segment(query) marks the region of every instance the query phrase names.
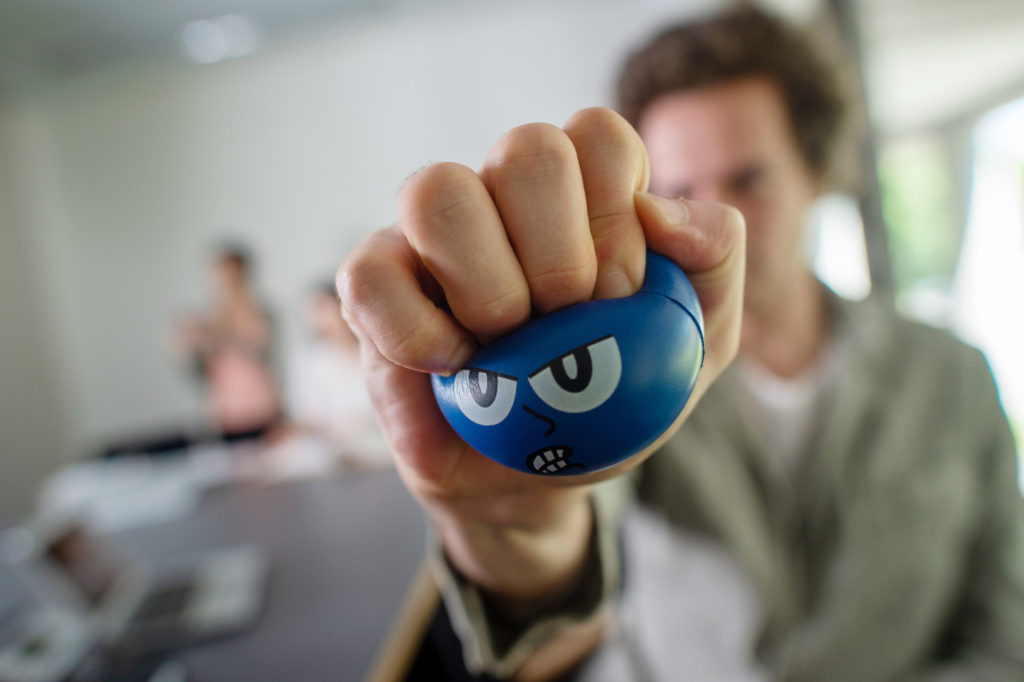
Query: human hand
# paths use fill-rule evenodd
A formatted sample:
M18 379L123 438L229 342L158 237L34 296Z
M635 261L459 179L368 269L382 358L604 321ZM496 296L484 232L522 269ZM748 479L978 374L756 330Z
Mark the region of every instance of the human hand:
M710 383L733 358L737 349L743 286L744 234L742 218L736 210L706 202L676 201L644 194L648 180L647 155L638 136L621 117L607 109L586 109L573 116L562 129L536 123L513 129L493 147L480 173L450 162L430 165L408 180L399 197L399 225L372 235L351 254L339 270L338 285L344 312L360 339L370 393L406 484L436 522L448 556L464 575L497 596L520 603L544 599L569 585L582 563L592 521L586 499L590 483L636 465L679 427ZM642 454L611 470L569 478L544 478L507 469L474 451L455 434L435 404L428 373L454 373L479 346L515 329L531 318L586 300L631 295L642 285L647 247L666 256L686 271L700 298L705 318L706 363L688 405L670 430ZM437 307L443 296L452 314Z

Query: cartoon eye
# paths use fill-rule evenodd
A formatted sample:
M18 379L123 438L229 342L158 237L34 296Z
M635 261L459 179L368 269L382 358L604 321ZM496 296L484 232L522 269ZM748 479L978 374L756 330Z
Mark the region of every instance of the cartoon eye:
M558 410L568 413L581 413L594 409L606 401L615 390L620 380L622 367L619 349L614 337L610 335L573 349L529 375L528 381L533 390L545 403Z
M482 426L493 426L504 420L511 410L515 399L517 380L513 377L487 370L467 367L456 374L454 385L455 399L461 411L468 419Z

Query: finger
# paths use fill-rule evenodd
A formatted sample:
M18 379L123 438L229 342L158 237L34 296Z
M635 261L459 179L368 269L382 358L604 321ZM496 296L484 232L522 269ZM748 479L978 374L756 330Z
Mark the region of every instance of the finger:
M350 325L358 339L365 381L375 412L395 459L400 475L413 492L424 502L439 498L449 504L461 498L470 499L480 498L481 487L488 487L496 494L509 494L525 489L520 495L527 497L519 506L523 511L495 507L491 496L484 496L473 511L475 516L508 523L507 514L518 515L520 524L535 515L550 513L541 500L529 499L530 490L536 491L537 477L507 468L471 449L450 426L438 409L428 375L393 363L380 352L371 337L352 319Z
M403 478L409 483L419 485L421 480L437 484L449 479L462 456L451 454L460 452L466 448L436 407L428 375L394 364L384 357L367 334L357 325L353 325L354 331L360 342L360 354L367 388L377 416Z
M699 297L705 318L706 356L705 367L711 370L709 378L713 377L730 362L738 347L743 298L745 259L745 224L741 213L736 209L710 201L671 199L647 193L638 193L635 200L636 208L644 228L646 241L652 250L668 257L685 271Z
M643 283L646 251L643 231L634 204L634 193L646 190L649 176L647 155L640 137L629 123L618 114L608 108L588 108L574 114L564 126L565 132L574 144L585 188L589 223L597 260L597 274L593 298L617 298L635 293Z
M474 338L449 315L437 307L423 291L424 278L428 276L421 268L416 254L399 231L392 229L377 233L366 240L345 259L337 274L337 288L347 319L352 320L381 354L393 363L422 372L451 373L464 365L476 348Z
M470 169L455 163L439 163L423 169L407 182L400 193L398 206L400 227L420 260L441 286L452 313L463 326L484 342L510 331L528 319L530 314L530 289L491 197L479 176Z
M482 175L498 209L529 286L533 306L541 314L591 298L596 274L596 259L589 230L585 194L575 150L570 139L557 127L547 124L530 124L510 130L495 146L488 155Z
M443 493L450 496L463 491L477 489L482 481L496 477L495 471L529 477L501 466L471 450L446 421L437 406L428 374L395 363L382 353L374 336L367 332L352 313L359 306L342 306L342 314L359 343L360 358L366 385L375 412L395 459L400 474L412 491L422 498ZM350 276L339 274L339 283ZM362 257L354 252L354 260Z

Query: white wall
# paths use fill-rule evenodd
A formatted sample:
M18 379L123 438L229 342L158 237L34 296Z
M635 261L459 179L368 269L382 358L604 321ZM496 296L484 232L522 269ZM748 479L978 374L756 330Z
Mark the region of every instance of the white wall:
M623 54L665 16L678 16L678 4L666 2L580 2L472 3L434 12L368 15L268 45L260 56L204 67L175 62L125 65L47 86L27 103L15 103L32 134L21 144L34 167L17 211L0 204L0 214L33 242L4 250L2 267L32 251L40 260L26 276L43 300L4 316L4 357L12 357L12 348L32 347L32 365L48 386L25 412L59 414L58 445L50 445L33 429L15 437L5 428L1 435L5 459L60 446L62 457L81 455L105 439L195 419L201 412L195 388L167 354L166 333L172 317L201 303L205 292L205 257L209 246L225 235L244 239L257 251L263 291L277 312L290 346L301 338L300 302L310 283L331 275L344 254L369 230L392 221L396 191L410 172L430 161L454 160L478 167L491 144L510 126L538 119L561 124L578 107L608 103L614 70ZM0 495L27 497L5 460ZM4 412L23 390L1 376ZM0 300L19 298L6 289Z
M47 156L42 145L38 113L32 106L9 106L0 111L0 499L0 527L17 518L29 502L32 491L48 472L65 462L70 448L71 416L68 411L67 394L61 366L54 359L60 356L58 336L50 326L48 309L54 290L51 280L40 275L45 266L45 249L38 233L30 228L48 218L46 170Z

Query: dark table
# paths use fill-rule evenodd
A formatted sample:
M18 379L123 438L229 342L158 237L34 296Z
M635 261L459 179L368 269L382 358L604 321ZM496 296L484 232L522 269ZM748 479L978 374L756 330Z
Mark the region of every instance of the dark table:
M230 487L209 492L197 513L180 521L118 533L115 540L132 554L154 560L185 552L243 544L256 544L268 550L272 561L264 615L254 627L241 635L192 647L175 655L186 663L194 682L360 680L365 677L381 644L389 634L423 558L426 531L422 513L392 470L264 487Z

